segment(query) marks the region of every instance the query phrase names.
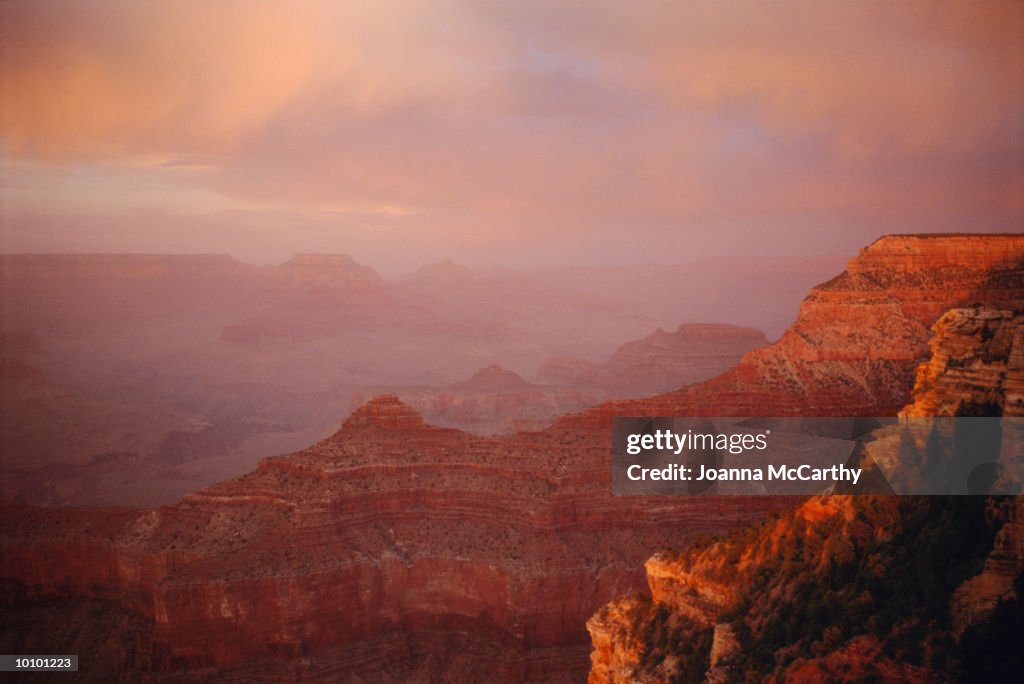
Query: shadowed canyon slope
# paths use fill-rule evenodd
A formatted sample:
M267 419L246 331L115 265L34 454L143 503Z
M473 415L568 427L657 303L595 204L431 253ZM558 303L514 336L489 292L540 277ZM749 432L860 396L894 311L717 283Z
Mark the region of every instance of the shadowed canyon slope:
M95 611L96 601L113 607L108 623L138 641L143 660L110 659L115 672L147 672L153 679L271 676L308 680L397 681L565 681L585 678L589 648L584 621L611 598L643 588L642 562L656 550L686 544L703 532L722 532L745 525L791 502L762 498L617 498L610 495L610 437L606 422L611 415L712 413L721 415L866 414L894 409L908 402L917 364L928 355L928 328L945 310L977 300L1007 309L1024 306L1024 238L1000 236L882 238L851 261L845 273L810 292L793 327L775 344L751 353L722 376L681 391L645 400L614 402L564 419L545 430L488 439L430 425L394 397L378 397L353 413L333 436L292 455L265 459L254 472L189 495L178 504L148 511L46 510L23 507L5 509L0 563L12 625L45 620L56 610ZM40 648L38 628L3 636L20 653ZM110 635L85 622L72 637L80 644L103 643Z

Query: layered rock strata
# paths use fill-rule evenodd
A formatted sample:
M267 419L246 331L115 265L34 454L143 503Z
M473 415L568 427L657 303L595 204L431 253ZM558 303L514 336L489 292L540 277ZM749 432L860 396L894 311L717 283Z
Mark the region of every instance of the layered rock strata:
M917 366L929 353L930 328L946 310L979 302L998 309L1024 309L1024 235L891 235L879 239L850 261L844 273L812 289L802 303L797 319L776 343L746 354L734 368L711 380L653 398L607 403L565 420L565 426L577 426L588 422L606 424L612 415L759 415L769 407L774 415L893 415L909 400Z
M714 683L749 679L754 671L774 681L857 681L863 678L888 681L949 679L970 670L973 644L963 635L986 624L1000 605L1020 604L1019 590L1024 574L1024 497L993 498L969 512L974 518L956 519L962 499L937 499L930 509L925 499L833 496L813 498L781 518L711 544L697 544L682 554L658 553L644 564L650 596L624 597L605 606L587 621L593 644L590 683L663 682L686 676ZM1020 350L1024 321L1021 312L976 306L950 310L937 319L930 344L931 356L918 366L912 400L899 415L917 418L935 416L1019 416ZM882 430L867 445L869 455L890 478L907 477L906 471L918 472L930 428L917 435L914 426L927 422L911 422ZM886 563L902 554L902 563L934 576L918 580L929 588L912 599L906 613L893 618L891 604L901 602L890 583L878 580ZM795 603L810 616L828 614L825 625L805 623L778 629ZM1021 436L1004 432L1001 453L1013 463L1023 454ZM836 587L854 588L844 610L859 616L854 622L828 608L841 595ZM933 541L922 541L906 531L922 520ZM917 656L902 649L905 632L915 632ZM912 463L904 463L915 439L921 442Z
M6 509L0 575L29 587L31 594L110 599L152 622L151 675L234 676L253 667L282 667L312 680L330 680L339 672L360 674L364 681L383 681L381 667L399 679L435 666L435 658L461 660L457 670L440 678L467 681L564 681L580 675L586 664L585 619L605 598L638 586L640 561L669 539L741 525L784 503L778 500L661 501L610 497L606 437L601 433L521 434L505 439L484 439L424 424L418 414L392 397L381 397L355 412L334 436L300 453L265 460L255 472L186 497L180 504L146 512Z
M641 563L656 549L686 544L699 534L741 527L790 502L766 498L615 498L610 495L610 416L615 415L871 415L907 403L916 364L927 351L928 329L942 311L978 299L1007 309L1024 304L1024 237L885 237L861 253L844 274L812 291L792 329L775 345L747 354L737 367L714 380L658 398L605 404L540 431L487 439L424 424L419 415L393 397L378 398L354 413L334 436L292 455L267 459L251 474L200 491L173 505L150 511L6 509L0 541L0 575L16 585L9 611L24 617L25 596L34 601L108 601L153 627L149 637L134 619L123 621L146 655L131 672L154 679L268 678L310 681L565 681L583 677L587 663L586 618L611 597L643 588ZM672 586L675 569L652 567L659 600L690 609L697 624L717 624L732 595L728 581ZM847 520L841 504L814 502L802 506L796 518ZM26 629L9 637L15 652L44 652ZM111 638L83 622L73 636L80 646ZM716 651L724 664L730 641L723 631Z

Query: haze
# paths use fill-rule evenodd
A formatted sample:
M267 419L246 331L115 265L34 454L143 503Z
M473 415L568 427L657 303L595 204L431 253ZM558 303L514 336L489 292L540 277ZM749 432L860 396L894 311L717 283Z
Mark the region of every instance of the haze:
M2 3L2 252L226 252L247 261L280 263L296 252L344 252L385 273L403 272L445 256L476 267L680 263L707 256L849 254L884 232L1020 231L1024 212L1024 5L1018 2L962 3L500 3L403 0L399 2L213 3L52 2Z

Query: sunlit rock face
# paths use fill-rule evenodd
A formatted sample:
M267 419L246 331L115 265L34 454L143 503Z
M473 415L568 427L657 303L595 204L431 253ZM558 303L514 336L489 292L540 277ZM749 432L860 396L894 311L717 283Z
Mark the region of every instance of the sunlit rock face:
M735 367L715 378L679 391L648 399L609 403L567 419L567 425L607 421L611 415L760 415L769 407L775 415L893 415L910 400L917 365L928 357L931 327L945 311L977 302L999 309L1024 309L1024 235L960 236L922 236L886 236L860 251L842 274L812 289L801 305L798 318L776 343L746 354Z
M913 394L915 400L900 413L906 416L947 416L978 414L984 410L1010 417L1024 416L1024 312L977 306L948 311L933 325L934 336L930 342L931 357L917 369Z
M658 553L644 563L650 595L622 597L601 608L587 623L592 641L590 683L690 681L724 682L766 677L779 681L857 681L866 677L884 681L935 680L969 672L978 634L991 633L998 607L1019 601L1019 579L1024 571L1024 497L869 497L827 496L810 499L782 517L712 543L697 544L682 553ZM912 393L899 415L918 419L933 416L1019 416L1024 318L1021 311L976 305L942 312L931 329L927 358L915 369ZM952 432L949 422L916 420L881 429L867 445L870 456L892 478L921 470L919 462L903 462L912 455L919 461L933 430ZM878 600L872 590L859 590L863 577L881 577L885 572L877 561L892 554L883 547L903 555L906 566L932 563L961 571L932 584L902 616L889 610L895 592L890 581L877 582L887 599ZM857 621L835 617L822 626L810 617L778 629L794 608L811 606L810 616L828 614L828 602L850 590L843 610L860 616ZM1001 459L1020 459L1024 442L1012 423L1002 430ZM911 647L930 655L924 659L907 651L901 635L919 627L914 611L935 612ZM927 531L919 536L943 539L941 561L932 544L909 541L906 532L917 524ZM973 292L979 300L1020 301L1010 288L999 288L993 293ZM913 265L944 263L930 252L927 258L915 256ZM1021 276L999 270L995 281L1006 284ZM997 658L998 648L989 644L983 656Z

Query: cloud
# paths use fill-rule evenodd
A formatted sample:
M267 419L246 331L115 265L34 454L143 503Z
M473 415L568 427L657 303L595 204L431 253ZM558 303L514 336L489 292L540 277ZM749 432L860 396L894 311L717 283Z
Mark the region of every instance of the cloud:
M417 232L422 249L437 241L508 250L542 248L559 240L625 234L663 247L704 228L721 237L721 249L805 234L821 221L852 227L869 240L877 226L933 231L955 218L979 229L1020 227L1024 178L1024 5L1015 2L785 3L460 2L453 0L398 0L377 2L59 3L3 3L2 117L0 121L7 216L120 214L144 208L206 216L202 225L235 237L237 211L315 218L316 232L340 215L365 244L384 231ZM178 224L163 219L142 231Z

